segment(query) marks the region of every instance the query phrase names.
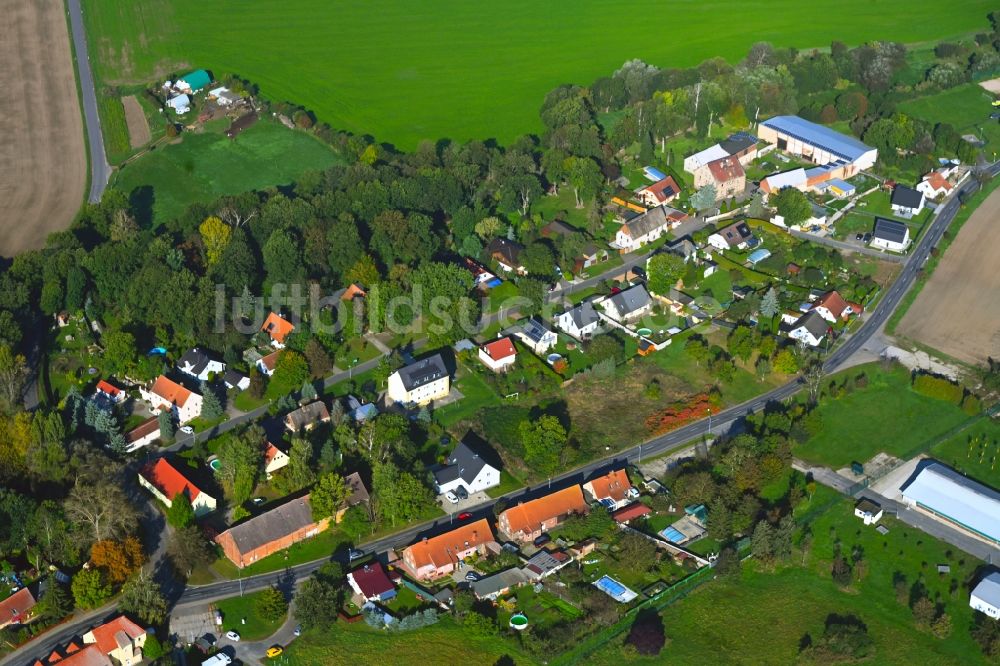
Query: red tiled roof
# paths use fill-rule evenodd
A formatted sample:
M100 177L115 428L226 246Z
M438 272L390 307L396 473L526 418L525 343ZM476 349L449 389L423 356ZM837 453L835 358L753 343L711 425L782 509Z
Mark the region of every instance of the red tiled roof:
M947 191L953 188L952 184L938 172L934 171L924 177L924 180L929 183L934 190L943 189Z
M175 405L179 407L183 407L190 396L193 393L184 387L168 378L164 375L160 375L156 380L150 390L150 393L154 394L162 399L169 405Z
M97 390L102 392L114 398L118 396L121 392L121 390L104 380L100 380L96 385Z
M725 157L711 162L707 165L714 179L718 182L723 183L746 176L745 172L738 159L731 157Z
M286 338L295 328L293 324L272 311L263 324L260 330L267 332L273 341L283 344Z
M421 568L428 565L439 567L455 560L454 554L495 540L488 521L484 519L457 528L451 531L413 544L406 549L415 568Z
M65 651L66 655L74 653L80 650L81 646L75 641L70 641L70 643L66 646Z
M579 485L575 485L534 500L520 504L504 511L500 516L506 516L507 525L512 534L533 532L541 528L542 523L551 519L572 513L586 513L588 508Z
M152 417L130 431L125 436L126 443L131 443L147 436L160 428L158 417Z
M47 659L48 663L53 663L58 662L62 660L62 655L59 654L58 650L53 650L53 652L49 655Z
M282 352L279 350L265 356L260 359L260 362L270 371L274 371L278 357Z
M642 503L637 502L617 510L611 514L613 519L618 522L623 523L651 513L651 509Z
M7 598L0 602L0 621L7 622L19 622L25 619L27 614L36 605L36 600L27 588L22 588Z
M91 644L59 661L60 666L112 666L112 662L106 654L103 654L98 646ZM50 657L50 663L52 662Z
M265 465L270 464L276 456L283 452L270 442L265 442L265 452L264 450Z
M355 583L366 598L378 597L385 593L394 589L394 585L379 562L374 562L349 573Z
M118 634L122 632L129 641L133 641L147 632L123 615L95 628L91 632L94 636L98 649L105 654L109 654L120 647Z
M663 203L675 197L680 193L681 189L671 175L653 184L643 188L642 192L647 192L653 195L657 201Z
M624 469L614 470L605 475L593 479L586 484L585 487L589 486L595 499L598 500L609 498L617 502L624 500L626 497L626 492L632 488L632 486Z
M510 338L505 337L486 344L483 348L486 353L493 361L497 362L516 355L516 351Z
M848 302L834 289L820 297L814 304L812 309L824 307L836 318L842 318L844 312L849 306Z
M142 476L147 480L165 496L172 501L178 494L186 490L191 502L202 492L176 468L168 462L166 458L160 458L151 466L144 467L141 472Z

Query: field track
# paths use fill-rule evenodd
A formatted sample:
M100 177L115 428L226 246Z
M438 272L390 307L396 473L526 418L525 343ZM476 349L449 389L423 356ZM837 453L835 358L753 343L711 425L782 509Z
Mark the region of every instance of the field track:
M995 240L996 226L1000 218L1000 190L995 190L972 214L944 255L934 272L896 329L898 333L932 347L961 361L976 364L985 362L988 357L1000 358L1000 299L996 295L1000 289L1000 273L996 268L1000 258L1000 247Z
M0 255L11 256L23 250L41 248L48 234L67 227L83 202L87 171L83 130L64 6L62 0L0 0L0 91L0 191Z

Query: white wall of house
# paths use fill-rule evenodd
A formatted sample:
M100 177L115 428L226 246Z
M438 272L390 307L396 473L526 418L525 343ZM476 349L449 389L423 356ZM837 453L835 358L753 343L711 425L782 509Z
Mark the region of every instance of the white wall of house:
M907 229L904 235L904 239L903 243L899 243L881 238L873 237L870 243L871 247L897 252L903 252L909 246L909 230Z
M407 404L425 405L436 399L446 397L450 391L450 378L446 376L415 388L411 391L407 391L398 372L389 377L388 383L387 394L392 401Z
M576 339L581 340L585 337L591 335L597 331L599 326L599 320L586 325L581 328L577 326L569 311L556 315L554 322L557 327Z
M182 372L203 381L208 381L211 374L218 375L225 371L226 365L220 361L210 360L204 369L198 374L191 372L189 366L178 366L178 369Z
M455 479L444 484L438 484L439 493L443 494L450 491L454 491L460 486L464 486L470 494L483 491L500 485L500 471L489 465L485 465L480 471L478 475L469 484L460 478Z
M514 365L516 361L516 353L496 361L486 352L485 348L479 348L479 359L489 368L495 372L501 372Z
M707 240L708 244L719 251L729 250L730 246L724 237L717 233L714 233L709 236Z
M818 346L822 341L823 337L816 338L805 326L801 326L792 330L788 334L790 338L801 341L809 346L814 347Z
M558 336L553 332L549 331L537 342L533 340L522 331L518 330L515 334L521 342L531 349L534 353L539 355L547 353L558 342Z
M973 592L970 596L970 607L985 614L994 619L1000 619L1000 608L992 604L988 601L979 597Z

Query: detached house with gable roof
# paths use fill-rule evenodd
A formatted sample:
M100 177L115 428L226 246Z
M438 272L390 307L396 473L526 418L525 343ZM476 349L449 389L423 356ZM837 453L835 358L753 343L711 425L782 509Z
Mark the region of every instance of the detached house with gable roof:
M740 221L725 227L710 235L707 240L708 244L721 251L736 249L747 249L755 240L752 231L749 226L745 221Z
M922 193L926 199L936 199L947 195L952 191L954 186L941 171L936 170L924 175L921 181L916 187L916 190Z
M638 198L647 206L653 207L668 203L673 200L682 192L680 187L672 176L667 176L657 182L642 188L636 192Z
M202 396L178 384L164 375L160 375L149 388L140 387L140 396L148 403L154 415L158 415L162 411L167 410L172 412L179 423L183 425L200 416L203 402Z
M503 372L516 363L516 350L510 337L503 337L488 343L480 347L478 353L480 361L494 372Z
M870 242L870 247L897 252L902 252L906 250L910 243L909 229L906 224L899 221L876 217L872 238Z
M283 349L288 335L294 331L295 327L292 323L285 319L275 312L270 312L268 316L262 325L260 330L268 335L271 341L271 345L278 349Z
M599 329L600 317L594 308L592 301L585 301L575 307L556 316L554 322L557 327L578 340L583 340L589 338Z
M37 602L34 596L27 587L23 587L0 602L0 628L12 625L26 624L32 620L34 615L33 610Z
M541 355L547 353L558 341L558 336L543 324L536 319L532 318L526 321L516 329L514 334L518 337L518 339L536 354Z
M500 485L500 470L486 462L479 454L463 442L459 442L448 459L446 466L434 472L435 483L439 494L455 491L459 486L464 486L470 494L486 490Z
M433 401L447 396L450 391L450 376L440 353L415 362L398 370L389 377L387 393L390 400L407 405L426 405Z
M429 581L451 574L457 567L459 562L475 554L484 555L491 551L499 550L488 520L483 519L462 526L438 536L422 539L406 548L402 553L402 566L418 580Z
M685 213L666 206L658 206L622 224L616 234L614 246L625 251L633 251L648 243L657 240L687 217Z
M908 218L920 212L924 206L924 195L922 192L904 185L897 184L893 189L890 201L891 209L898 215Z
M367 601L378 602L385 602L397 596L395 586L380 563L375 561L352 571L347 576L347 581L353 592Z
M835 289L823 295L813 303L811 310L817 313L825 320L831 323L835 323L846 320L853 314L861 314L863 308L859 304L847 302Z
M216 499L201 490L178 469L165 458L158 458L156 462L145 466L138 472L138 482L168 508L172 506L172 501L181 493L186 494L194 510L195 516L202 516L215 510L217 506Z
M601 305L609 318L620 324L636 319L650 312L652 307L652 301L644 286L640 284L612 295L602 301Z
M558 526L570 516L588 514L588 506L579 485L575 485L531 501L521 503L504 511L498 518L498 528L501 534L511 540L523 543L531 542L542 534Z
M208 381L210 376L219 374L225 371L226 366L223 362L213 359L207 352L202 349L195 347L182 356L177 365L177 369L184 373L202 381Z
M817 311L809 311L792 324L788 334L790 338L797 340L811 347L815 347L821 344L829 329L829 325Z
M591 500L600 503L610 510L613 511L624 506L639 495L638 491L633 487L624 469L618 469L593 479L583 484L582 489Z

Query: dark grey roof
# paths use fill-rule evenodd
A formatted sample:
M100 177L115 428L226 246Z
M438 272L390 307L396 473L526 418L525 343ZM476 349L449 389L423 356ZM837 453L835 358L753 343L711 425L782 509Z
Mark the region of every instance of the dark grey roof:
M292 534L313 524L311 508L307 497L293 500L269 510L227 530L241 553L247 553L262 546Z
M907 228L904 223L883 218L876 218L874 229L874 237L883 240L899 243L904 243L906 236Z
M479 599L489 597L509 588L528 582L528 578L520 568L512 568L483 578L473 582L470 587Z
M499 254L505 264L515 267L519 266L520 255L524 248L519 243L503 238L495 238L487 245L487 250L490 255Z
M197 375L202 373L212 359L204 350L196 347L190 350L182 356L178 362L178 367L191 374Z
M729 155L733 155L749 148L757 143L757 137L745 132L740 132L732 135L719 144L722 149L726 151Z
M317 400L288 413L285 418L288 425L289 425L296 431L321 421L328 421L331 417L324 401Z
M828 324L819 314L814 311L810 312L799 318L793 326L792 330L804 327L817 339L822 338L827 332L828 328Z
M576 327L581 329L595 322L599 321L599 316L590 301L585 301L568 312Z
M904 185L896 185L893 190L891 198L891 204L903 207L916 209L921 206L923 196L921 192Z
M460 479L467 484L471 484L487 464L479 455L463 442L459 442L449 457L447 465L434 473L435 479L439 485Z
M408 392L449 375L441 354L436 354L430 357L422 359L402 368L398 371L404 387Z
M631 237L635 238L643 236L656 229L664 226L669 223L664 206L662 206L649 210L636 218L626 222Z
M231 387L235 387L243 380L247 379L247 375L236 370L228 369L223 376L223 380L226 385Z
M560 235L567 236L577 233L577 230L573 227L560 220L555 220L541 228L541 233L546 236Z
M753 236L752 231L747 223L742 220L721 229L717 233L723 237L730 246L734 246L747 241Z
M686 260L695 255L697 251L697 247L689 237L685 236L671 243L666 247L667 251L682 257Z
M531 340L536 343L540 342L545 335L546 335L552 332L535 319L530 319L523 324L522 329L526 336Z
M546 550L541 550L528 560L524 568L532 574L538 577L543 577L549 573L558 569L568 563L569 558L564 553L558 552L554 554Z
M620 292L610 297L612 303L619 316L626 316L644 307L650 303L650 297L644 286L640 284Z
M855 508L874 515L878 513L881 509L879 504L867 498L863 498L858 501Z

